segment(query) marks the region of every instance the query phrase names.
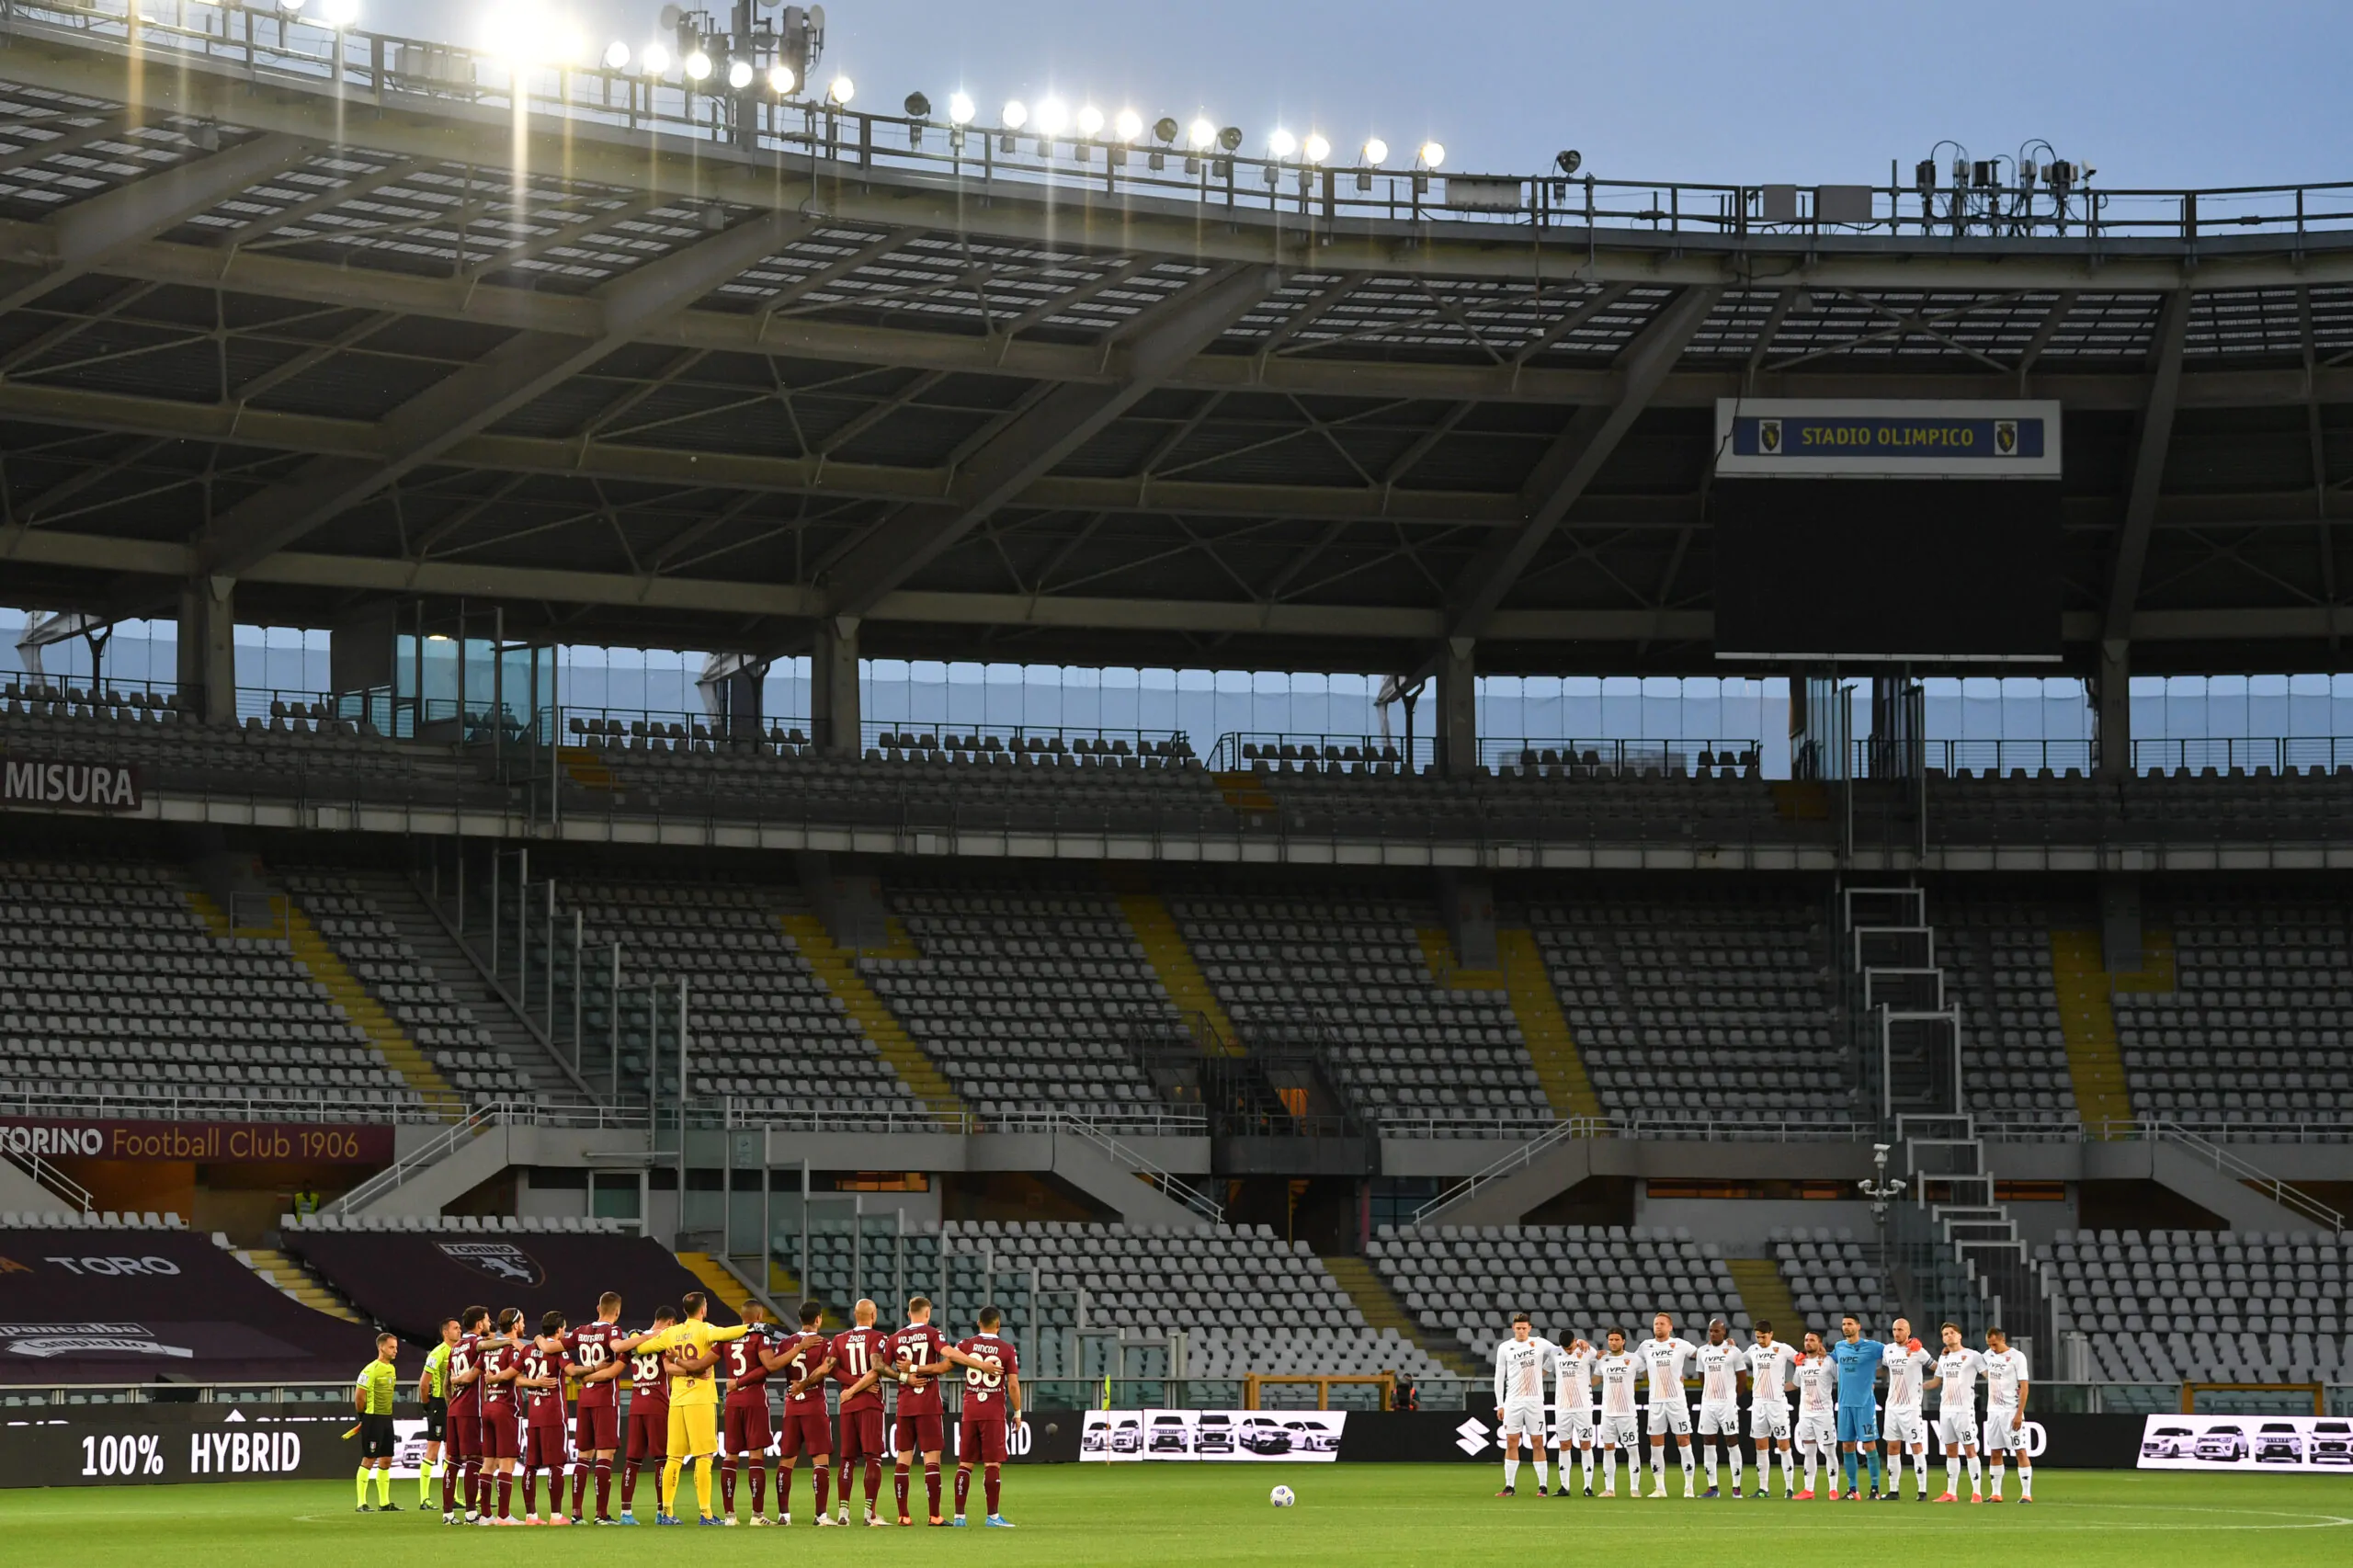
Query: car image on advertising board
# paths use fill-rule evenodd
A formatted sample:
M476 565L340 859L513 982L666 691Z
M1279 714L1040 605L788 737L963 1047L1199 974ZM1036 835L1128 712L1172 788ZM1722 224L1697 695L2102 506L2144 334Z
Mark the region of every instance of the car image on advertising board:
M2146 1417L2138 1460L2138 1468L2188 1471L2297 1473L2320 1466L2353 1468L2353 1421L2345 1417L2295 1416L2226 1417L2167 1415Z
M1347 1414L1342 1411L1202 1410L1087 1411L1082 1425L1079 1457L1083 1462L1143 1460L1165 1461L1205 1460L1215 1462L1331 1462L1337 1460Z

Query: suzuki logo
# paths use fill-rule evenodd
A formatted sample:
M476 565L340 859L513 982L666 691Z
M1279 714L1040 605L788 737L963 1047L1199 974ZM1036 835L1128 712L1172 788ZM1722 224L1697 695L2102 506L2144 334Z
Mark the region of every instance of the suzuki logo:
M1457 1447L1468 1457L1476 1457L1488 1447L1488 1426L1476 1417L1471 1417L1456 1428L1458 1435Z

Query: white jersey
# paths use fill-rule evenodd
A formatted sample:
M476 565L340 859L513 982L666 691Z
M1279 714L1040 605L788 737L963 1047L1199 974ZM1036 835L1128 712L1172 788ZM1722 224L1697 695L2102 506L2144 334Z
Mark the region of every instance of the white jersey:
M1912 1349L1908 1343L1886 1345L1882 1356L1888 1381L1885 1408L1891 1414L1900 1411L1917 1411L1921 1406L1923 1380L1937 1360L1924 1349Z
M1975 1402L1975 1383L1977 1377L1987 1369L1984 1358L1973 1349L1964 1348L1944 1352L1937 1361L1937 1372L1940 1381L1940 1410L1966 1413L1972 1411Z
M1802 1415L1827 1417L1836 1415L1837 1368L1826 1354L1817 1358L1801 1358L1794 1369Z
M1702 1382L1700 1398L1703 1403L1735 1404L1738 1397L1738 1375L1745 1360L1743 1350L1728 1343L1702 1345L1697 1349L1696 1358Z
M1778 1341L1769 1345L1755 1344L1747 1348L1745 1356L1752 1386L1752 1401L1768 1400L1786 1407L1788 1400L1787 1388L1790 1371L1798 1358L1798 1353L1787 1344Z
M1583 1350L1561 1349L1558 1355L1554 1403L1557 1415L1564 1420L1575 1415L1589 1417L1593 1403L1592 1387L1598 1354L1589 1346Z
M1502 1407L1530 1403L1542 1405L1559 1351L1557 1346L1540 1336L1531 1335L1529 1339L1506 1338L1495 1348L1495 1406Z
M1986 1353L1982 1358L1987 1380L1988 1406L2015 1407L2018 1402L2020 1389L2029 1382L2028 1359L2022 1351L2013 1347L2002 1351Z
M1699 1346L1678 1336L1663 1340L1654 1338L1642 1342L1636 1353L1647 1371L1647 1394L1651 1404L1684 1404L1683 1370L1686 1362L1698 1352Z
M1601 1413L1604 1419L1621 1418L1631 1421L1635 1415L1635 1388L1640 1368L1639 1358L1630 1353L1600 1356L1596 1364L1597 1373L1602 1388Z

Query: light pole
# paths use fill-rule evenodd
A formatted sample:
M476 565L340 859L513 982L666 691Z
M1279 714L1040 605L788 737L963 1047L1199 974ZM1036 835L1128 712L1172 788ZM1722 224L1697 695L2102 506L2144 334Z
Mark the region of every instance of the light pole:
M1888 1212L1891 1200L1902 1195L1907 1185L1902 1178L1889 1179L1887 1166L1893 1145L1876 1142L1873 1147L1874 1176L1858 1181L1859 1191L1870 1201L1879 1236L1881 1266L1889 1285L1893 1284L1893 1271L1888 1233Z

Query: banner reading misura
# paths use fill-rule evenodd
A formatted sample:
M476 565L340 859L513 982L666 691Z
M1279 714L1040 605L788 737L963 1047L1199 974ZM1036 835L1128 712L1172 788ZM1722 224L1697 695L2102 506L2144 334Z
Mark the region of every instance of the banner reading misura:
M2059 479L2062 473L2061 410L2057 402L1720 399L1717 404L1717 474L1722 477L1832 477L1927 479Z

